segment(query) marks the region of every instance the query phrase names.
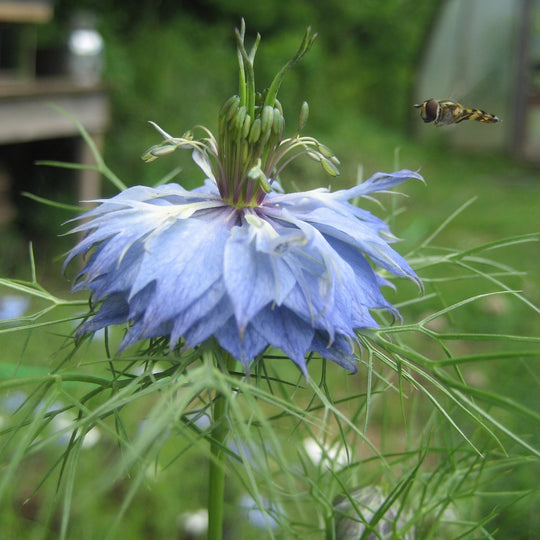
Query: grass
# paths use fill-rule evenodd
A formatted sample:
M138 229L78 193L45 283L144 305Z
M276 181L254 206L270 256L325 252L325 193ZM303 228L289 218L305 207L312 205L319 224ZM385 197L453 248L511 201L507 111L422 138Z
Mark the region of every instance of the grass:
M238 441L250 445L237 453L262 452L258 458L273 474L269 477L248 467L230 468L225 522L241 539L257 534L237 506L242 493L273 494L295 519L287 522L290 537L322 538L320 522L335 495L352 484L380 484L398 500L406 500L412 524L425 538L490 537L488 531L499 530L500 537L529 538L538 527L537 455L525 448L539 449L536 412L539 381L538 343L511 336L540 336L540 317L520 295L537 304L540 297L540 251L537 237L524 236L540 232L535 202L540 200L540 170L499 155L458 153L439 143L422 144L363 118L357 122L335 122L335 130L320 138L343 160L342 176L332 180L332 189L354 185L359 163L365 179L377 170L420 169L428 184L408 183L399 190L408 197L382 196L385 209L366 203L378 215L388 214L394 233L404 239L397 249L418 261L427 287L423 297L408 283L398 282L398 293L387 292L389 300L401 306L406 332L402 337L397 327L389 342L386 334L366 338L359 375L350 377L331 367L325 372L319 359L312 362L310 386L298 381L295 371L278 359L267 365L269 379L252 378L233 412L239 425L250 426ZM85 341L72 353L73 317L85 310L84 296L80 305L60 305L39 321L66 319L62 324L14 332L7 326L0 335L2 351L0 401L7 410L6 400L24 390L28 400L3 419L1 455L21 460L16 471L2 458L9 497L0 514L9 538L45 538L49 529L78 538L119 537L160 538L177 536L179 514L205 506L208 449L201 433L178 419L190 408L181 402L189 387L147 384L169 369L177 369L166 356L159 359L157 375L152 375L153 358L142 374L129 354L111 362L100 339ZM102 410L99 416L80 424L83 431L96 424L101 431L101 442L91 447L78 447L68 428L56 432L52 421L66 405L77 411ZM352 449L352 461L346 469L329 468L310 461L302 446L305 437ZM133 385L133 394L113 386L94 394L82 375L109 378L111 369ZM296 166L297 178L314 178L302 187L316 187L327 181L319 170L309 164ZM44 375L60 367L60 373L77 373L79 382L44 384ZM17 455L26 434L10 429L20 421L36 432L26 456ZM428 265L425 254L440 258L448 248L461 253L457 263ZM197 374L203 388L217 388L225 381L201 368ZM503 248L476 252L468 250L520 236ZM71 300L63 281L46 283L62 299ZM456 337L459 332L507 335L505 339ZM51 305L51 298L34 296L32 313ZM419 252L419 247L454 213L455 217ZM122 332L114 329L108 337L112 351ZM41 377L41 384L23 384L23 377ZM511 433L497 427L489 418L504 424ZM431 314L447 309L445 314L428 321ZM193 401L189 407L203 407L205 401ZM425 332L415 322L426 318ZM42 266L50 262L37 260L38 277ZM114 406L108 405L110 396L118 396ZM252 504L264 507L262 498Z

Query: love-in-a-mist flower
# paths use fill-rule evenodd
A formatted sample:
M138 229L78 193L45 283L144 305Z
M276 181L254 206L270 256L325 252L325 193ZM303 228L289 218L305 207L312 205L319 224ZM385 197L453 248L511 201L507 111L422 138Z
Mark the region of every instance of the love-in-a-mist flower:
M191 131L176 139L155 125L165 140L142 155L147 162L179 149L192 149L193 159L207 176L203 186L189 191L176 184L131 187L86 213L73 232L85 234L65 260L92 250L86 264L75 280L74 290L90 289L94 303L100 303L97 313L80 327L79 334L93 332L109 325L126 324L127 329L120 350L146 338L168 337L170 346L194 347L212 338L247 368L253 360L270 346L280 349L307 375L305 356L311 350L351 371L356 371L354 349L357 329L378 326L369 310L384 309L397 313L382 295L379 287L390 284L376 273L375 267L419 281L407 261L388 245L395 240L385 222L348 201L390 188L410 178L422 178L408 169L393 173L378 173L354 188L333 192L323 189L287 194L280 192L276 179L291 160L303 155L319 162L330 175L337 175L339 162L329 149L313 138L299 135L308 115L307 103L302 106L298 131L292 138L284 138L285 121L277 93L286 71L308 51L315 37L309 28L297 53L274 78L269 88L260 95L255 89L253 64L259 37L249 53L244 46L244 28L237 32L239 68L239 95L229 99L220 112L218 138L201 126L199 139Z

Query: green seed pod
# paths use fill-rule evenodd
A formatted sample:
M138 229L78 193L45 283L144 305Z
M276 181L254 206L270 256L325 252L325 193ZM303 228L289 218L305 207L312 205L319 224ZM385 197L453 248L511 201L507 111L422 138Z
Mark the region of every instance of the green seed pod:
M312 151L307 151L306 155L311 159L314 161L319 162L322 160L322 155L319 153Z
M237 95L233 95L228 99L226 101L223 105L220 111L220 116L222 116L227 115L230 108L235 102L239 103L239 99L240 99Z
M266 147L272 133L272 129L269 129L265 131L261 131L261 135L257 142L258 146L263 148Z
M272 132L280 137L283 132L284 128L284 118L283 116L278 108L273 108L273 113Z
M249 138L249 142L250 144L254 144L259 140L261 133L261 120L260 118L256 118L253 122L250 129Z
M244 121L247 115L247 108L246 106L242 106L238 108L236 116L233 121L234 121L234 129L236 133L241 133L243 126Z
M143 155L142 158L145 162L149 162L153 161L158 158L169 154L175 151L176 146L168 144L163 145L156 145L147 150Z
M300 132L305 126L307 122L309 114L309 107L308 102L304 101L301 108L298 125L298 132Z
M341 174L340 173L336 166L329 160L323 157L322 157L320 162L323 168L326 172L332 176L338 176Z
M273 113L274 109L270 106L265 106L262 111L261 118L262 125L261 126L261 131L264 133L271 131L273 120Z
M321 143L318 143L317 146L318 151L326 158L330 159L335 156L334 155L334 154L328 147Z
M172 153L176 150L176 146L170 145L165 145L163 146L159 146L152 150L151 152L153 156L159 157L167 155Z
M230 104L226 113L226 122L230 122L236 114L238 109L240 105L240 98L237 96L232 96L226 103L225 105ZM225 106L222 108L223 114L225 114Z
M246 114L243 124L242 128L241 137L243 139L247 139L250 131L251 123L251 116L248 114Z

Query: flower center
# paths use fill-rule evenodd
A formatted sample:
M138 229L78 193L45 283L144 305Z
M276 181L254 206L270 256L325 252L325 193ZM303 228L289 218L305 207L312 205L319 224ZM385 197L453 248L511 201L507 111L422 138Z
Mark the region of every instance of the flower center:
M258 34L251 51L247 51L245 45L245 25L243 20L241 29L236 31L239 72L239 92L226 101L219 114L219 131L217 140L206 128L199 126L207 137L195 140L191 131L178 138L173 137L154 124L165 140L160 144L153 146L142 156L145 161L150 161L172 152L177 148L192 148L194 159L204 172L215 181L222 199L228 204L237 208L259 206L285 166L301 154L319 162L328 173L337 176L339 161L329 149L311 137L300 136L300 132L306 123L308 115L308 105L304 102L302 106L296 135L291 138L283 139L285 123L282 107L276 95L287 71L307 53L317 36L308 28L299 49L293 57L275 76L269 88L262 93L255 92L254 59L261 38Z
M275 156L282 140L285 122L280 104L276 99L274 106L261 103L249 108L244 104L239 96L233 96L224 105L219 116L218 156L223 168L222 173L216 180L222 196L226 202L237 207L259 205L265 193L270 191L276 170Z

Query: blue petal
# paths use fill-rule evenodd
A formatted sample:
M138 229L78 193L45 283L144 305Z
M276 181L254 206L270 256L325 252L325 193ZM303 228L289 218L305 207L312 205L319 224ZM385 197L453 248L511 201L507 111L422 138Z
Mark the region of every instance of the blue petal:
M388 309L393 311L391 304L385 299L380 290L381 285L392 285L387 281L377 275L367 261L360 250L344 242L335 239L331 239L330 243L337 253L354 268L354 278L347 283L348 293L351 297L353 306L359 305L368 307L372 309ZM356 325L359 327L369 325Z
M136 276L141 263L144 250L144 246L140 243L132 246L119 261L115 261L111 256L115 254L108 249L109 243L100 245L94 253L92 258L76 279L76 283L74 287L74 291L91 288L93 292L93 300L98 301L110 294L129 290Z
M174 347L181 337L186 335L189 329L190 333L189 346L196 346L203 340L194 334L198 323L209 323L209 316L216 315L216 329L223 325L233 313L225 289L222 279L219 279L206 290L201 296L197 298L185 309L179 312L174 318L174 324L170 335L171 348ZM221 324L218 322L221 318ZM210 327L210 323L206 326Z
M250 364L256 356L262 352L268 345L266 339L250 324L246 329L241 337L238 331L235 319L231 317L224 326L221 327L215 334L219 344L235 358L240 361L246 370L248 369Z
M234 228L226 244L224 256L224 281L233 306L238 327L242 333L249 322L261 309L272 303L279 304L283 302L295 283L295 277L286 264L281 260L283 253L276 248L276 243L279 239L279 233L272 228L268 223L263 223L259 226L254 222L244 221L242 226Z
M145 319L149 325L159 324L165 320L174 317L199 297L221 277L223 272L223 254L226 240L229 234L228 214L213 212L201 218L191 218L187 220L179 221L160 234L155 234L144 242L145 254L131 289L131 294L134 294L150 282L156 280L156 292L146 310Z
M375 192L379 192L387 190L412 178L424 181L423 177L419 173L406 169L390 173L384 173L378 172L362 183L350 189L337 191L331 196L338 199L348 200Z
M123 294L111 294L101 305L98 314L93 317L82 324L77 331L76 336L78 337L86 333L93 333L107 326L116 324L120 324L126 321L129 310L129 306Z
M303 374L307 377L307 369L305 361L305 355L308 351L314 335L314 330L312 326L298 317L286 308L276 308L274 309L267 309L259 313L252 323L256 329L265 339L272 346L280 349L299 367Z
M234 320L233 309L228 298L225 294L215 305L214 309L210 311L203 317L197 320L183 332L187 347L193 347L201 343L213 335L219 330ZM238 334L237 329L234 334Z
M327 340L323 333L317 333L313 340L310 348L314 351L318 353L324 358L328 359L353 373L357 373L357 363L353 353L353 349L350 340L342 336L339 336L329 345Z
M233 230L231 236L227 243L224 256L224 276L225 284L233 305L238 327L242 333L249 322L261 309L275 298L275 285L270 258L267 254L257 251L254 245L250 226L246 224Z
M354 217L344 216L326 208L317 208L306 219L310 224L325 235L350 244L361 250L369 256L373 262L397 275L410 278L419 282L415 273L403 257L390 247L387 241L369 226ZM302 222L289 218L294 223L298 225Z

